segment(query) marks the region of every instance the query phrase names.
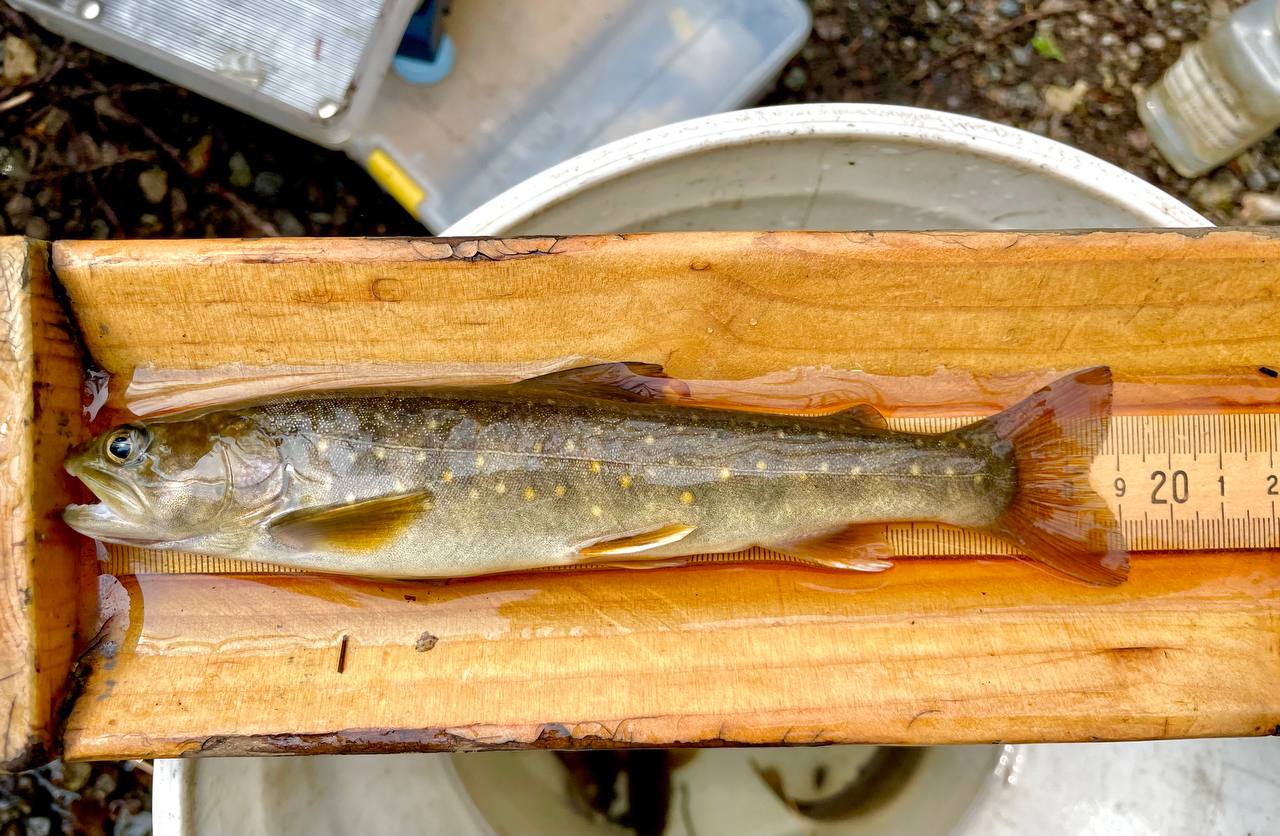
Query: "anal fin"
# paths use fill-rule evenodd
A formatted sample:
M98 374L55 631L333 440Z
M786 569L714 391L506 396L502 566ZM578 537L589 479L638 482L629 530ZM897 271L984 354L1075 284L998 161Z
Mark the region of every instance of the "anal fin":
M844 528L822 534L810 539L768 547L806 563L837 569L870 572L880 572L893 567L888 558L893 556L892 548L883 540L883 526L874 524L853 524Z

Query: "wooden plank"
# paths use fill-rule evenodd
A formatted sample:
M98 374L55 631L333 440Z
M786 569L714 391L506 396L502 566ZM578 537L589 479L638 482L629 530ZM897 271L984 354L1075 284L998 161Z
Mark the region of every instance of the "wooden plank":
M668 572L523 575L438 585L348 581L301 576L128 576L104 601L116 613L65 726L70 757L575 745L1114 739L1272 733L1280 723L1280 602L1276 551L1140 555L1129 583L1110 591L1073 586L1011 561L915 560L874 579L788 569L704 566ZM53 253L95 361L122 377L144 362L177 368L237 362L520 362L572 354L663 362L674 375L696 379L737 378L822 362L890 375L925 374L942 365L986 375L1110 363L1123 381L1186 375L1197 411L1215 403L1218 381L1280 362L1280 298L1273 289L1280 238L1249 231L955 234L733 233L478 241L61 242Z
M1126 586L1104 591L1058 581L1009 561L910 561L881 576L793 569L698 567L678 571L541 574L440 584L328 580L294 576L142 576L123 579L127 600L110 656L99 658L65 729L66 754L78 758L584 746L986 742L1160 738L1273 733L1280 722L1280 555L1141 556Z
M0 456L4 472L0 482L0 709L5 723L0 743L0 770L18 770L41 764L56 752L55 727L83 620L90 620L97 595L81 595L80 541L60 523L56 512L70 500L72 484L59 465L80 432L80 357L51 288L46 244L18 238L0 238L0 281L4 304L0 312Z
M1077 367L1106 360L1122 379L1158 373L1224 372L1277 359L1280 304L1273 269L1280 239L1268 232L1194 230L1186 232L1004 233L701 233L469 241L380 240L57 242L54 267L67 288L93 358L114 373L140 365L207 367L230 362L489 362L535 360L571 354L661 362L677 377L742 378L802 365L824 364L891 374L928 373L943 365L986 373Z

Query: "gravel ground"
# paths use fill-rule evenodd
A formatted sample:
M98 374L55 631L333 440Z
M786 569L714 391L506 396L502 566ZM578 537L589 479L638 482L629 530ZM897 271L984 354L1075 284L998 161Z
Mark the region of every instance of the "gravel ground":
M5 56L0 84L0 234L21 233L45 239L63 238L423 234L422 228L344 155L324 150L52 35L0 2ZM1280 221L1280 139L1272 138L1204 178L1182 179L1154 151L1135 113L1133 91L1151 83L1213 21L1227 16L1240 2L1185 0L1041 0L952 0L813 0L815 25L809 41L764 102L863 101L913 105L975 115L1045 135L1098 155L1167 190L1220 224ZM58 833L144 833L150 829L150 775L145 765L56 765L21 776L0 776L0 836Z

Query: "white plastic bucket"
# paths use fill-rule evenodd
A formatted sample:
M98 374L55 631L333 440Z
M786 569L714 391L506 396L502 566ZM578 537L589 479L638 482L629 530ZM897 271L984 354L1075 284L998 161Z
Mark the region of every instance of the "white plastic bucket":
M1098 158L1028 132L969 117L919 109L866 104L818 104L746 110L683 122L622 139L559 164L490 200L445 231L445 235L555 234L678 229L1037 229L1054 228L1199 227L1211 225L1205 218L1150 184Z

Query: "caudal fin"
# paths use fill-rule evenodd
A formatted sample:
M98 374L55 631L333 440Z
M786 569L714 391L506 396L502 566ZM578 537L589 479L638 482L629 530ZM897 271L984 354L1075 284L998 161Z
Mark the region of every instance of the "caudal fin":
M1112 380L1109 367L1092 367L1057 380L1007 410L961 431L964 436L997 446L1011 445L1017 476L1016 493L1007 509L991 528L992 532L1024 551L1026 556L1065 576L1094 585L1111 586L1123 582L1129 569L1128 552L1114 516L1090 484L1090 464L1106 437L1111 408Z

